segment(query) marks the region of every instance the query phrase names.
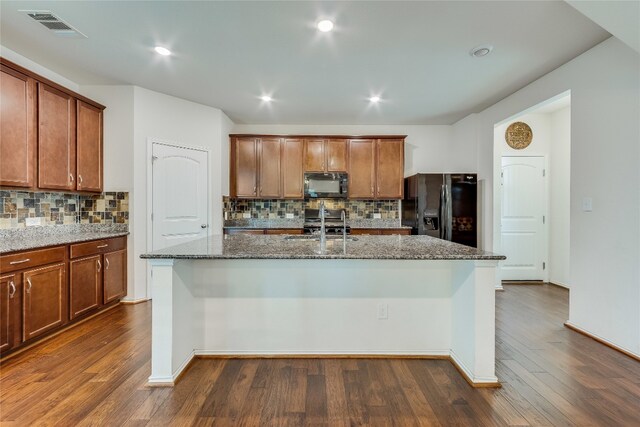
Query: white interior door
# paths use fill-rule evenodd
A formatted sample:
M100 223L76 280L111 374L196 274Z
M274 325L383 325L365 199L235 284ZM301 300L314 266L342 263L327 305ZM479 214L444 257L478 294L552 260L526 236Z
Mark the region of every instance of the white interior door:
M152 176L152 231L152 248L156 250L197 239L207 235L209 198L208 181L208 152L200 150L153 143L152 153L153 157Z
M501 265L501 280L544 280L545 245L546 240L544 218L546 207L544 157L502 157L502 169L501 224L501 251L508 258Z

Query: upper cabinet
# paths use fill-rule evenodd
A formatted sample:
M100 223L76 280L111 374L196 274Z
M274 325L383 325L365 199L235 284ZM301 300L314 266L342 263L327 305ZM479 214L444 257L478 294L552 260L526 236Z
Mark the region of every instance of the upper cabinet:
M76 111L77 131L77 161L76 165L77 171L77 189L84 191L101 192L103 188L103 110L87 103L82 101L77 101Z
M347 157L348 153L347 144L347 139L339 139L313 138L311 139L305 139L304 168L304 172L343 172L347 170Z
M375 199L375 140L370 139L349 140L349 198L366 199Z
M57 190L76 190L76 185L76 120L75 99L68 94L44 84L38 82L38 188Z
M0 166L0 186L18 187L49 190L95 192L103 192L103 106L0 57L1 64L0 83L1 109Z
M281 138L238 137L231 140L230 190L232 197L245 198L280 198L282 194L281 189Z
M29 188L35 185L37 143L36 122L35 81L26 75L3 65L0 66L0 186L8 186Z
M404 136L349 137L345 136L275 136L253 135L231 135L230 196L235 198L266 199L302 199L304 195L304 172L347 172L349 181L349 199L399 199L403 198L404 144Z

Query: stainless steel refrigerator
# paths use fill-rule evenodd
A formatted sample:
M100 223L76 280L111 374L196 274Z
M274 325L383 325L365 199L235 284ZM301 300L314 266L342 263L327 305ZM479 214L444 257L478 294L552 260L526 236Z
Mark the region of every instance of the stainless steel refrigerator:
M405 179L404 198L402 204L402 224L412 227L412 234L428 235L477 248L477 174L417 174Z

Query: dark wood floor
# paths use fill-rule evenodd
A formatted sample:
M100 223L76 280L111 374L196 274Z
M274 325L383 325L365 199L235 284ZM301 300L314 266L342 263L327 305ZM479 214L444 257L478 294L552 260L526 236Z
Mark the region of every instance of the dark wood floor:
M497 374L503 383L502 389L472 389L447 360L365 359L275 359L197 360L175 388L148 388L145 383L150 371L150 303L119 307L4 363L0 372L0 420L2 425L114 425L303 425L351 426L355 425L492 426L513 425L640 426L640 363L563 327L568 315L568 292L549 285L506 286L506 291L497 294Z

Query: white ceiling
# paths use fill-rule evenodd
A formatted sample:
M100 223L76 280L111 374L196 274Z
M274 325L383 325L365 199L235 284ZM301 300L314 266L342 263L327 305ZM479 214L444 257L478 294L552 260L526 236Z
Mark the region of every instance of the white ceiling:
M564 1L378 2L163 2L109 1L0 1L0 41L3 45L81 84L132 84L223 109L235 123L324 124L450 124L501 99L611 36ZM89 37L85 39L59 38L17 10L40 9L52 11ZM485 43L495 46L493 53L485 58L471 58L469 49ZM322 17L335 20L335 31L327 34L318 32L313 25ZM172 57L160 57L151 50L158 43L175 51ZM379 94L384 100L377 106L369 106L366 97ZM268 106L257 98L269 93L275 100Z

